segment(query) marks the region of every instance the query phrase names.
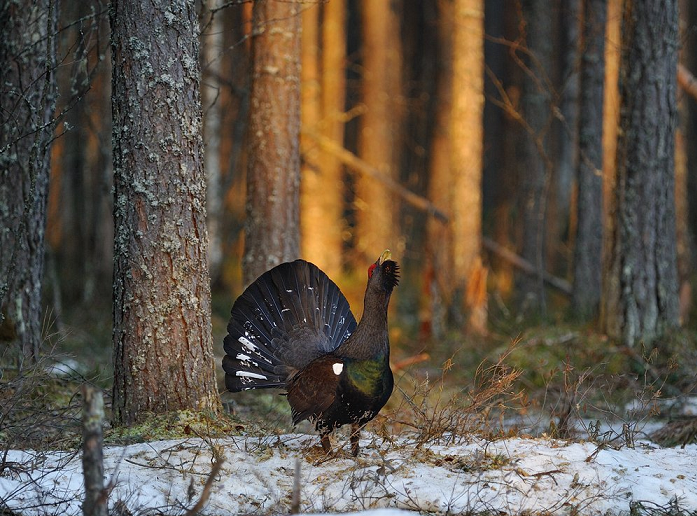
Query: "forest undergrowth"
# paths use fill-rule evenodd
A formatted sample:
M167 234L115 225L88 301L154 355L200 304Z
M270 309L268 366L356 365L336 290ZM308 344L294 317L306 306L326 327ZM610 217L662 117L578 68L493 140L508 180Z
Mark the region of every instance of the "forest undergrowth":
M397 325L392 331L393 352L392 359L396 384L393 396L372 427L383 436L413 434L421 442L476 433L489 437L523 435L594 439L614 434L643 432L647 423L672 422L695 417L697 381L697 335L691 330L675 331L649 347L640 344L634 348L619 345L585 327L562 322L526 328L514 336L493 331L486 337L464 337L456 331L436 341L411 336ZM5 345L0 354L0 403L0 435L5 446L25 447L73 445L79 438L80 386L86 382L103 390L108 413L110 403L111 373L109 344L95 345L79 333L68 330L47 335L42 360L19 370L17 351ZM217 422L224 431L291 432L290 411L284 398L275 392L259 391L232 394L223 392L222 371L217 372L226 418ZM145 429L143 439L155 438L163 432ZM213 330L221 334L221 319ZM222 348L215 351L222 357Z
M649 347L626 348L582 326L562 322L526 328L513 337L492 331L488 337L466 338L454 332L437 341L414 338L397 326L392 335L396 387L390 402L368 428L381 447L408 447L415 461L470 471L501 467L506 458L485 454L467 459L429 454L430 446L463 444L474 436L490 440L508 437L545 437L596 442L599 447L633 446L636 440L650 438L662 445L679 446L696 441L697 338L691 330L676 331ZM110 388L110 367L103 361L110 351L81 348L79 339L55 332L46 338L45 352L39 362L19 369L15 349L4 347L0 359L0 475L8 475L18 466L5 461L9 449L60 450L78 453L81 441L81 388L86 382L102 390L106 404L105 445L122 445L159 440L197 437L208 441L238 435L257 437L259 454L285 434L296 432L315 434L309 422L293 428L286 399L274 392L222 393L224 415L181 412L153 417L130 429L109 427ZM632 514L682 514L670 508L634 505ZM319 452L308 459L320 465L325 460ZM340 446L348 437L341 434L335 440Z

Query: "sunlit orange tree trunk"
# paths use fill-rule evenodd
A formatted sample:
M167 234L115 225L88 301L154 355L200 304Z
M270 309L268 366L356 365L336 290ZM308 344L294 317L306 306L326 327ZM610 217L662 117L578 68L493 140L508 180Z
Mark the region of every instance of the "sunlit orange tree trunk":
M362 53L363 74L362 79L362 102L364 109L360 122L358 153L363 160L384 174L393 178L397 178L397 151L400 139L398 135L401 121L400 109L401 91L401 57L399 3L388 0L362 0L361 5L361 18L363 42ZM399 249L399 228L396 218L395 200L389 192L372 178L362 176L356 178L357 250L371 257L385 248Z
M199 89L198 21L194 2L190 0L141 2L137 0L115 0L111 10L113 75L112 92L115 191L114 301L113 314L114 369L113 414L116 424L129 424L142 419L147 414L182 409L216 410L219 403L215 381L211 334L210 287L206 253L205 192L201 131L202 117Z
M616 156L617 181L610 199L612 213L617 221L608 238L608 253L602 295L602 323L608 334L631 346L641 340L650 341L678 323L678 309L674 175L675 132L676 126L676 83L678 36L678 19L677 0L627 0L624 5L620 70L620 124Z
M247 215L243 269L244 283L248 284L269 268L282 262L298 258L300 250L299 211L300 167L299 137L300 125L300 93L301 3L295 1L275 0L264 0L253 3L252 57L253 63L248 142L247 193Z
M482 264L480 254L481 248L483 121L484 95L484 3L479 0L458 0L451 3L439 3L439 62L434 130L432 140L429 185L429 198L434 204L448 213L451 220L445 225L434 219L428 222L428 236L429 270L427 277L430 302L430 326L433 337L441 336L447 324L458 323L474 333L485 333L487 320L486 271Z
M486 271L481 262L482 172L484 87L484 0L455 0L454 7L453 53L450 129L451 206L453 245L453 278L456 291L462 291L468 329L483 334L486 330L487 313L486 298Z
M339 146L343 146L343 115L345 99L346 7L344 0L334 0L306 7L303 13L302 54L302 121L304 136L300 139L303 162L301 189L301 235L303 256L317 265L331 277L335 277L342 271L342 248L345 226L343 217L344 207L344 185L341 164L333 154L321 150L312 135L319 134L329 138Z

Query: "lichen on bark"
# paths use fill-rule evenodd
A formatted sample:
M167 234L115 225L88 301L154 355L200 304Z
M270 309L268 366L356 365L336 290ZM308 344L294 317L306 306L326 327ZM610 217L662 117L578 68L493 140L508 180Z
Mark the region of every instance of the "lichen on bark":
M219 402L215 383L210 320L210 289L206 256L207 240L205 222L205 179L203 167L198 59L198 22L193 1L141 3L129 0L113 2L111 19L112 27L113 83L115 202L114 343L115 353L114 418L117 423L129 424L142 419L149 412L158 413L178 409L218 410Z

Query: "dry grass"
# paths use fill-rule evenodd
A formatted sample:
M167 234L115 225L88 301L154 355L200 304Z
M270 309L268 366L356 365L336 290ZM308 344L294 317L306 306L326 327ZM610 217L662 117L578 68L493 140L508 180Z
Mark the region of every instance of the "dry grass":
M479 364L468 386L455 388L450 376L454 374L452 358L445 361L440 378L432 383L428 378L421 380L406 374L397 385L396 395L399 402L380 419L383 437L397 434L405 436L420 446L426 443L455 444L475 433L491 436L500 435L504 432L503 420L507 412L518 410L525 405L525 395L514 387L522 372L507 365L506 360L510 351L501 354L494 363L486 361Z

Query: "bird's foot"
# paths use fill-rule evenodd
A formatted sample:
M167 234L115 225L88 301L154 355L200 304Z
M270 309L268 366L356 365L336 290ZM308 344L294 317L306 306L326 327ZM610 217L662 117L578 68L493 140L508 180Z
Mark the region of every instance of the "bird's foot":
M351 430L350 439L352 455L355 457L357 457L360 450L359 442L360 440L360 427L355 424L351 424Z
M331 444L330 439L328 434L324 434L322 435L321 436L321 444L324 451L327 455L331 454L332 449L331 448Z

